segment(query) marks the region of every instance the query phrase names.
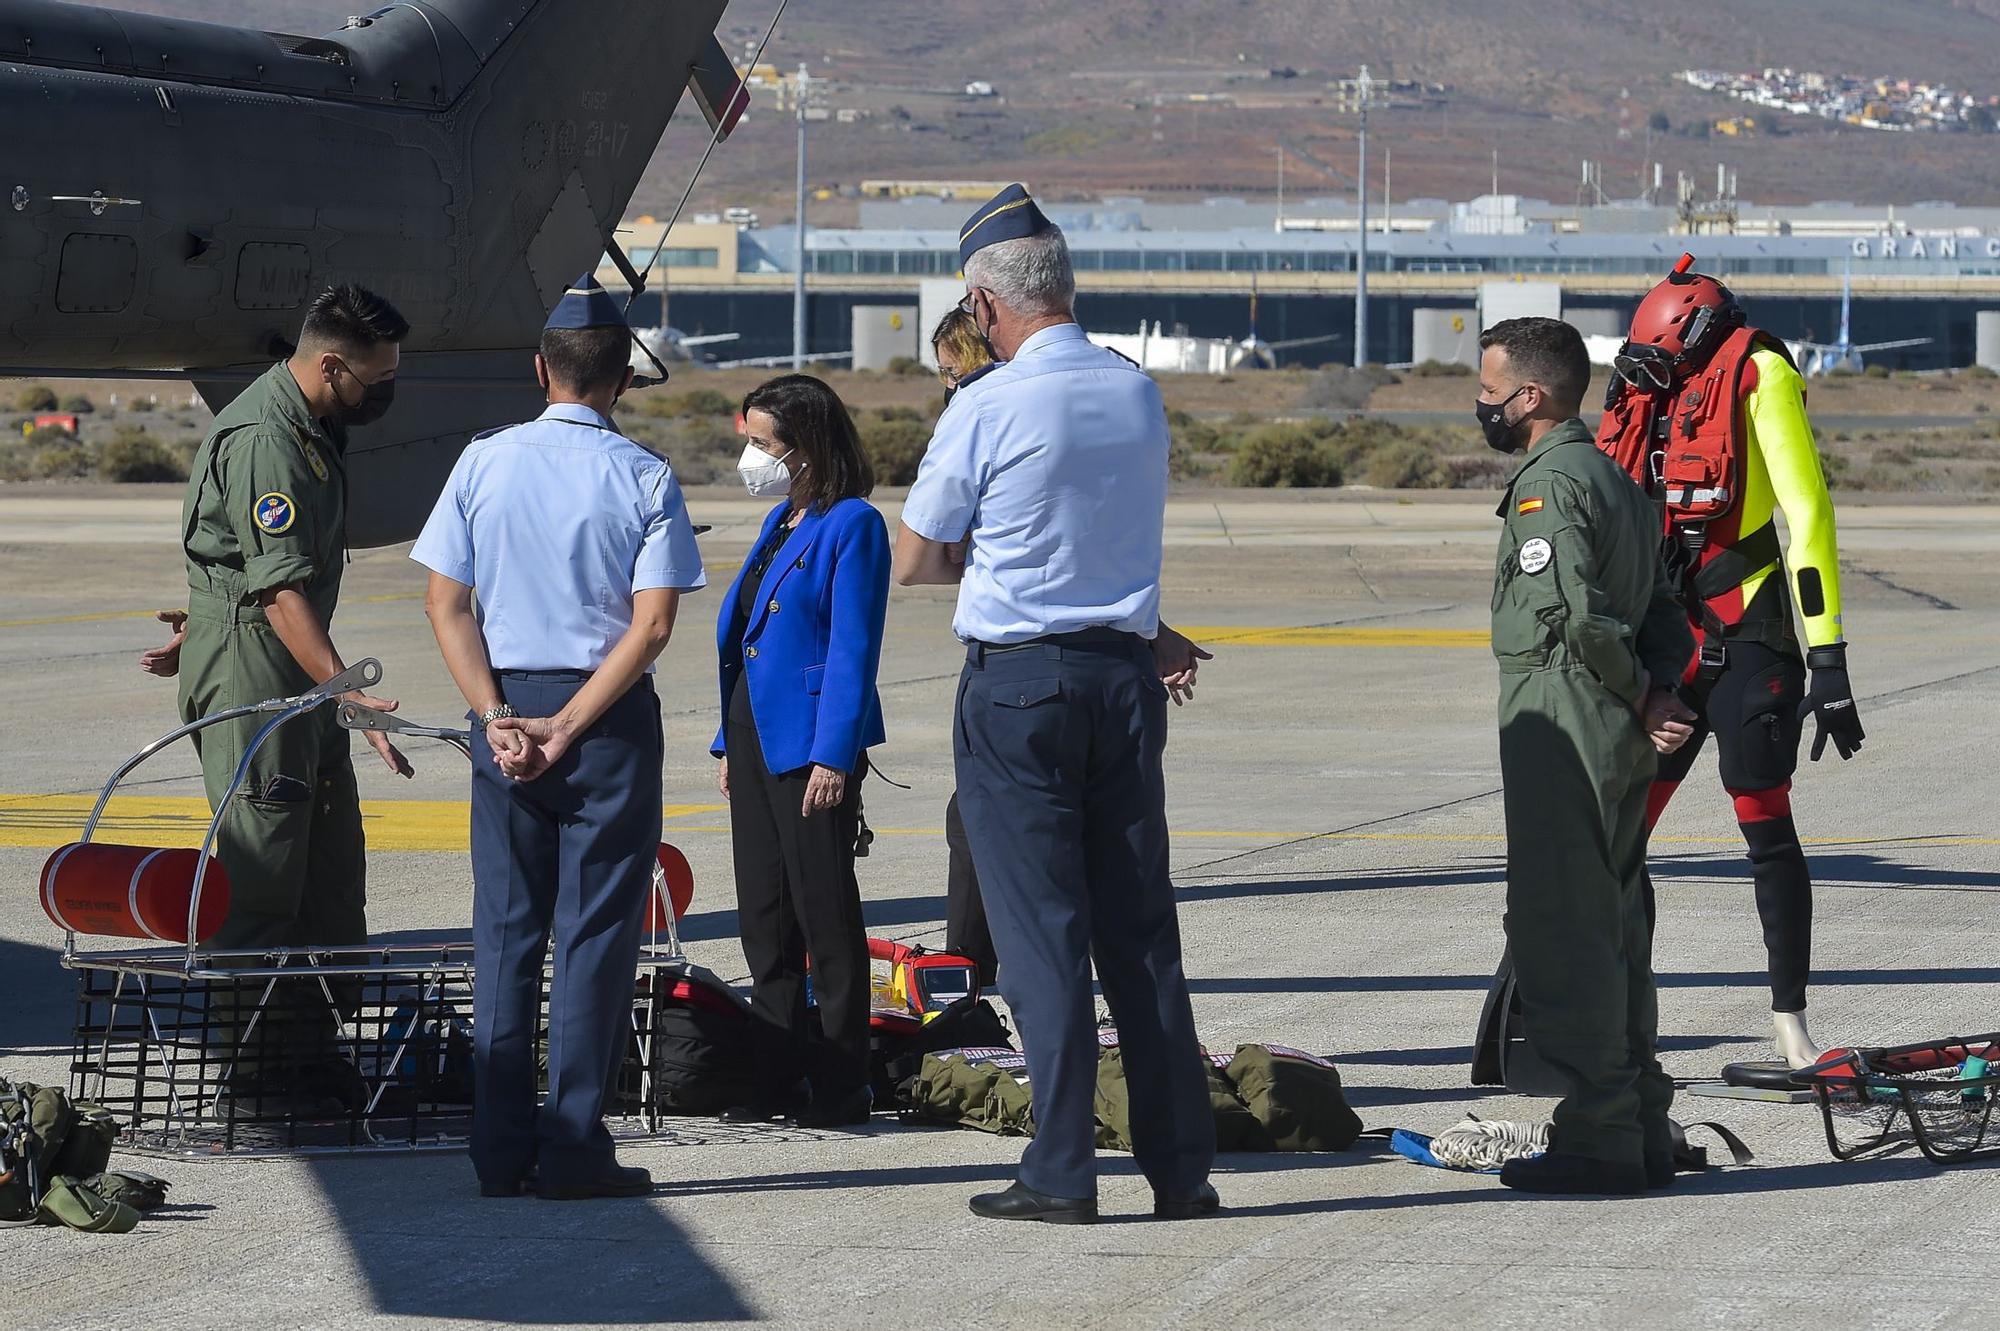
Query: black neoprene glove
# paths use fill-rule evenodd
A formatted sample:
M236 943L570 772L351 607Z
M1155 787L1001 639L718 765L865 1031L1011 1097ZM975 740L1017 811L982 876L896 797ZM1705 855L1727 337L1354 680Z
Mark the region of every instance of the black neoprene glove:
M1817 719L1817 728L1810 754L1812 761L1818 762L1830 737L1843 760L1850 758L1862 745L1866 734L1860 722L1846 667L1845 643L1810 649L1806 662L1811 670L1810 686L1800 710L1800 721L1811 715Z

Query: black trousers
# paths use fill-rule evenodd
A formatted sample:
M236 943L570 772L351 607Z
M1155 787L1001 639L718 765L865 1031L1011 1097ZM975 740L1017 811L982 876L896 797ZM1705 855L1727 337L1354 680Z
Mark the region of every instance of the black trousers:
M1693 736L1678 752L1663 759L1649 807L1654 820L1663 812L1712 733L1717 743L1721 782L1735 803L1739 825L1753 869L1754 894L1765 941L1773 1011L1804 1012L1810 975L1813 898L1810 870L1790 810L1788 792L1797 764L1802 725L1799 709L1805 693L1806 667L1796 651L1781 651L1747 639L1728 643L1727 665L1707 698L1700 700Z
M1023 1154L1019 1177L1030 1188L1064 1198L1095 1197L1095 1095L1099 1050L1091 981L1092 962L1118 1032L1133 1105L1133 1155L1156 1191L1184 1197L1206 1180L1215 1150L1214 1120L1183 967L1174 888L1169 876L1163 771L1167 698L1147 642L1128 634L1071 635L1007 652L971 647L959 691L954 749L964 820L1002 965L1001 987L1021 1028L1038 1130Z
M854 857L866 763L865 753L849 776L842 805L804 817L802 807L810 766L779 774L770 773L754 729L737 721L734 709L724 732L730 779L730 813L741 944L752 981L752 1002L761 1041L758 1064L767 1094L777 1095L805 1075L816 1098L837 1099L869 1084L870 969ZM810 1036L805 995L808 956L819 1019L819 1038Z
M973 961L982 987L992 987L996 981L998 962L957 794L953 793L946 806L945 829L948 852L946 930L945 946L947 951Z

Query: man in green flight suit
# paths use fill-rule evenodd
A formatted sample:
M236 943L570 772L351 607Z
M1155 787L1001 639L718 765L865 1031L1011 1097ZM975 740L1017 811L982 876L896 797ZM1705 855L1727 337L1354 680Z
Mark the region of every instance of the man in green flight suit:
M346 428L379 420L393 399L400 343L410 327L389 302L356 285L323 290L308 308L295 354L266 372L218 415L192 464L183 512L183 539L190 598L178 662L151 652L141 663L154 674L180 673L179 709L186 721L230 707L304 692L346 668L328 632L340 589L345 552ZM231 882L231 908L212 946L225 950L365 942L364 834L348 741L329 706L284 725L257 752L245 789L222 822L218 854ZM221 800L250 741L268 717L253 716L198 732L196 738L210 804ZM380 733L366 739L391 770L408 777L410 764ZM393 709L394 702L350 694L365 706Z
M1644 886L1646 798L1659 753L1679 747L1693 731L1673 688L1695 645L1659 558L1659 518L1641 490L1595 446L1593 432L1576 418L1591 370L1581 335L1559 319L1521 318L1500 322L1483 333L1477 415L1488 444L1504 452L1528 452L1498 511L1504 522L1492 602L1492 642L1500 673L1500 751L1508 844L1506 930L1515 965L1525 1033L1535 1052L1570 1083L1555 1111L1548 1153L1505 1165L1501 1182L1532 1193L1635 1193L1672 1184L1669 1108L1673 1087L1656 1060L1657 1008Z

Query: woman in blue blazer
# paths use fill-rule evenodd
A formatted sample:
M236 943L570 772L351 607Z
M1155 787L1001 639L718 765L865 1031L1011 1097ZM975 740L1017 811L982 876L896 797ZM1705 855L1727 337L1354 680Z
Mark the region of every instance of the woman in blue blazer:
M869 1113L869 962L854 861L868 748L886 738L876 683L889 589L890 551L885 519L866 499L875 481L850 416L833 389L810 375L786 375L762 384L744 399L742 414L748 440L739 468L751 495L784 497L769 516L720 610L718 628L722 721L711 750L721 761L718 784L730 807L741 942L752 979L752 1004L765 1045L757 1064L765 1080L755 1100L724 1115L735 1122L785 1118L817 1128L865 1122ZM808 955L823 1038L808 1044L805 993Z

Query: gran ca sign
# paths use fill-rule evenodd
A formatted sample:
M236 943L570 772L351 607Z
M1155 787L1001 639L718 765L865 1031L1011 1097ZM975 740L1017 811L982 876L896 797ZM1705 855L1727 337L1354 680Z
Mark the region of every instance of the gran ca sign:
M1856 237L1849 244L1854 258L1893 260L1951 260L1977 258L2000 259L2000 236L1979 237L1951 236L1887 236L1883 237Z

